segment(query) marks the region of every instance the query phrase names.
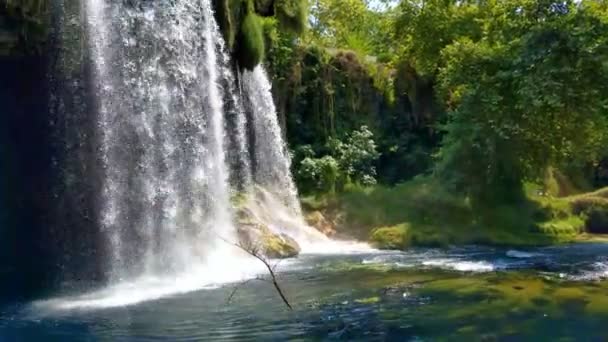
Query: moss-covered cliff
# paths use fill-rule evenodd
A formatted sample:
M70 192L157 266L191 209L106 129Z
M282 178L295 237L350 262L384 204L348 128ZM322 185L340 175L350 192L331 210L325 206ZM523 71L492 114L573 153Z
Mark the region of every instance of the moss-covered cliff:
M296 150L294 166L297 170L302 153L296 152L302 145L309 145L318 157L327 154L327 143L332 139L343 139L365 124L373 133L381 156L377 164L378 180L391 184L406 180L417 174L427 171L431 165L432 155L440 137L431 125L440 114L433 106L432 89L415 80L407 79L411 75L386 63L378 62L376 58L345 50L324 48L314 44L294 43L291 36L270 30L266 34L270 49L266 60L273 83L273 90L280 120L290 146ZM417 93L411 88L419 84Z
M308 8L308 1L304 0L213 0L216 19L233 58L240 68L252 69L262 61L266 50L264 36L264 18L277 20L278 24L284 30L299 33L305 30Z

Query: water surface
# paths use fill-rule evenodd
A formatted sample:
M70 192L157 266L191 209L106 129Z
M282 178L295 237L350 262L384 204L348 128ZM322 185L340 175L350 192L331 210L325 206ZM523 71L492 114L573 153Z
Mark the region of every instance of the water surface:
M335 255L305 255L281 262L278 268L281 283L295 310L289 312L267 280L251 280L242 284L230 302L228 298L238 284L225 284L141 302L133 305L69 306L70 297L21 304L3 308L0 323L0 341L168 341L233 340L387 340L391 341L482 340L514 341L529 340L581 340L600 341L608 339L608 281L608 245L585 244L523 250L515 250L475 247L441 249L414 249L403 252L370 252Z

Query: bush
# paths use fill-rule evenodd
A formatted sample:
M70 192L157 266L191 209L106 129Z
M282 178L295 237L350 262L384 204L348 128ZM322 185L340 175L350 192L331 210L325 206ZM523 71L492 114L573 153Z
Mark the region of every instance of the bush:
M308 189L314 189L321 192L325 192L334 193L336 189L336 185L340 171L340 168L337 161L332 156L325 156L321 158L306 157L300 162L300 166L297 172L297 177L299 185L304 185Z
M372 244L377 248L382 249L394 249L399 250L404 249L411 244L411 238L409 234L410 225L406 224L400 224L400 225L389 227L384 227L376 229L372 232L371 237Z
M352 132L346 139L346 143L333 139L330 140L329 147L333 155L337 157L338 161L348 180L365 185L372 185L376 183L376 169L374 164L380 155L377 151L377 147L373 138L373 133L369 130L367 126L361 126L361 128Z
M346 184L354 183L366 186L376 185L376 172L375 163L379 156L373 138L373 134L366 126L362 126L359 130L353 131L344 142L337 139L330 139L326 146L327 154L320 158L315 158L315 153L311 145L304 145L295 150L296 163L297 167L296 172L298 183L302 192L307 192L311 190L334 193L337 188L341 190Z

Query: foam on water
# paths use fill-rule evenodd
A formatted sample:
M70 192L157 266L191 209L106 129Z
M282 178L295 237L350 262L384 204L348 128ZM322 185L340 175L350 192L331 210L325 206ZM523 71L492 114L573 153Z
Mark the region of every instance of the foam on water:
M509 250L506 252L506 256L513 258L527 259L530 258L542 256L542 254L522 251L516 250Z
M256 259L244 255L240 258L225 259L222 254L211 255L206 265L193 266L188 272L172 276L162 275L146 275L130 280L122 281L99 290L83 294L54 298L33 302L28 310L39 315L55 314L62 311L107 309L107 308L128 306L195 291L214 288L229 284L251 279L265 272L265 266Z
M578 274L562 276L572 280L581 281L590 281L608 279L608 261L597 261L599 262L594 262L591 266L589 270L585 270Z
M504 269L506 266L495 263L491 263L486 261L466 261L454 259L440 259L438 260L429 260L422 263L425 266L437 267L442 268L450 269L458 271L467 272L490 272L494 271L498 269Z

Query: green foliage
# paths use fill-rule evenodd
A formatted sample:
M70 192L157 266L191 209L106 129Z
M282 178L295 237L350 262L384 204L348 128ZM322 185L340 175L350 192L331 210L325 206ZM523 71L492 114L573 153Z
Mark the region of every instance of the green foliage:
M241 68L251 69L263 61L266 48L265 43L265 34L268 27L280 28L282 30L287 30L295 34L301 34L305 31L308 6L307 0L213 0L215 16L223 36L234 58L239 64Z
M332 156L325 156L321 158L305 157L300 163L296 176L299 184L306 189L313 189L317 191L331 193L335 193L337 183L340 171L338 163Z
M347 49L363 56L374 56L383 61L388 61L392 49L391 42L394 12L390 7L379 10L374 9L369 6L370 1L362 0L315 0L311 9L311 28L310 33L307 37L308 41L328 47L333 48Z
M214 0L213 3L214 7L214 11L215 17L221 32L226 43L229 49L231 49L234 47L236 36L236 31L234 25L234 18L239 16L237 13L231 13L231 4L234 2L230 0ZM239 11L241 6L235 6Z
M441 225L449 242L544 243L569 240L584 230L584 224L603 222L604 198L594 195L565 199L555 198L585 191L598 179L607 179L605 147L608 129L608 7L603 1L508 0L504 1L404 0L397 7L376 11L364 0L321 0L312 5L310 32L298 41L275 31L269 64L279 89L276 93L279 111L285 115L289 142L293 146L307 145L315 155L332 157L339 167L336 190L350 225L391 228L407 223L408 236L419 231L435 233ZM363 124L372 132L379 156L373 171L366 171L383 184L392 184L432 172L432 186L409 182L389 190L382 186L356 190L340 177L363 179L354 170L367 168L349 164L348 159L364 149L344 150L351 143L349 134ZM298 181L303 193L322 191L322 187ZM311 170L324 164L310 155L306 162ZM544 184L533 193L524 191L525 184ZM432 187L439 195L421 195L421 189Z
M245 15L237 36L236 51L236 55L238 59L239 65L243 68L251 70L263 60L265 50L263 28L261 18L251 10Z
M328 154L318 158L314 157L315 153L310 145L305 145L296 150L297 180L300 188L310 191L335 193L337 186L341 189L352 182L367 186L376 184L376 174L375 163L379 156L373 138L373 134L366 126L362 126L359 130L353 131L344 142L337 139L330 139L326 147Z
M305 31L306 27L308 11L308 1L304 0L275 0L275 15L281 28L285 29L297 34L301 34Z
M376 183L376 169L374 165L379 156L375 142L373 138L373 133L369 130L367 126L362 126L359 130L353 131L347 138L345 143L335 139L331 139L328 143L328 147L331 153L337 157L341 168L348 180L367 186L372 185Z
M521 193L509 190L521 189L523 179L539 179L549 164L562 165L578 158L592 160L596 159L605 138L606 121L608 69L604 66L608 54L604 42L608 26L602 23L596 15L572 6L562 12L548 12L544 21L530 24L527 17L516 18L515 30L520 30L521 39L498 41L489 38L509 37L513 34L511 26L493 28L478 42L467 37L458 39L440 51L444 65L439 76L440 92L451 106L450 117L440 157L439 173L446 182L482 203L492 200L517 200Z
M408 62L417 73L424 77L434 77L443 65L441 53L443 48L459 37L478 37L482 29L479 20L481 13L480 5L477 5L473 2L463 1L429 0L424 2L416 1L401 1L398 10L398 14L395 24L395 34L399 45L400 59Z

